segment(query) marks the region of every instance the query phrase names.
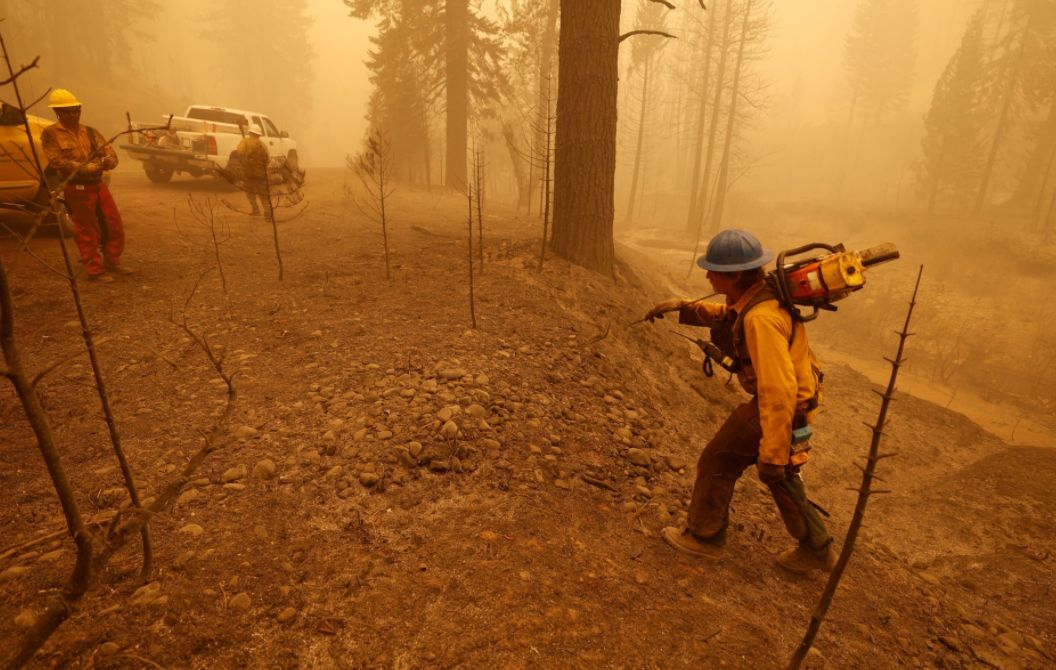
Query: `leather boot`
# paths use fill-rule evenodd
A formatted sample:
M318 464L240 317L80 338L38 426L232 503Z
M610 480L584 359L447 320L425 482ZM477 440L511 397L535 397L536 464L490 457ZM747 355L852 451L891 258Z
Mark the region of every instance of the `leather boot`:
M666 527L661 530L661 535L668 544L680 552L698 557L713 559L717 559L724 555L724 544L720 542L715 542L699 539L686 529L675 527Z
M784 551L777 557L777 563L783 568L795 574L806 574L814 570L819 570L825 572L831 572L835 565L836 555L830 542L822 549L816 550L804 544L800 544L795 548Z

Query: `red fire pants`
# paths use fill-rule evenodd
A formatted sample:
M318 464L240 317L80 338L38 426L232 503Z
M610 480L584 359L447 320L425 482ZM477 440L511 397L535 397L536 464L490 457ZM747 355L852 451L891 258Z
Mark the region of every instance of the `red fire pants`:
M65 199L67 208L74 225L74 238L88 275L97 276L105 273L107 266L118 266L124 246L125 238L120 214L107 186L102 182L93 184L68 184L65 188Z

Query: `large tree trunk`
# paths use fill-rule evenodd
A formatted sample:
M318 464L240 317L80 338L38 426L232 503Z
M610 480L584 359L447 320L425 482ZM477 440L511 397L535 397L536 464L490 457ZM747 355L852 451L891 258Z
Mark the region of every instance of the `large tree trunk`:
M446 0L445 24L446 34L446 185L452 189L462 191L466 188L467 168L468 76L468 0Z
M563 0L561 6L554 206L553 250L570 261L596 271L611 274L613 267L614 180L616 159L617 88L620 0L604 0L589 4L581 0Z

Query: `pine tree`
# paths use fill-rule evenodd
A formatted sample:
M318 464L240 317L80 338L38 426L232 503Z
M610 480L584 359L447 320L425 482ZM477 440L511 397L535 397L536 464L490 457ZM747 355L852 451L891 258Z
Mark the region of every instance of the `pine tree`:
M969 24L958 49L947 65L936 85L930 108L924 120L925 136L922 143L923 157L919 166L920 184L927 197L927 212L933 213L940 195L948 195L951 202L963 203L969 200L977 185L981 168L983 107L981 89L985 72L983 32L984 25L983 14L979 11Z
M914 0L860 0L854 18L852 28L846 40L844 55L844 66L850 87L850 99L847 126L852 128L858 113L863 110L876 122L887 113L905 105L911 87L916 55L915 50L916 15Z
M154 39L147 23L161 8L158 0L111 0L101 3L90 3L77 0L0 0L0 16L13 26L8 43L13 52L41 57L40 75L46 86L66 88L94 103L107 102L99 98L93 99L91 92L111 83L138 82L139 75L130 56L132 41L147 42ZM97 116L101 110L96 104L93 110Z
M465 188L467 128L474 119L491 114L491 104L500 94L500 79L496 74L501 56L497 24L482 15L479 2L471 4L466 0L344 0L354 18L379 18L379 36L373 40L377 48L372 51L368 65L372 71L377 97L368 114L372 127L385 129L395 137L405 130L419 135L431 125L429 119L439 108L444 112L446 145L445 180L451 188ZM394 163L405 167L409 159L394 140L393 145ZM413 110L409 120L399 105L411 103ZM408 174L398 168L397 174Z

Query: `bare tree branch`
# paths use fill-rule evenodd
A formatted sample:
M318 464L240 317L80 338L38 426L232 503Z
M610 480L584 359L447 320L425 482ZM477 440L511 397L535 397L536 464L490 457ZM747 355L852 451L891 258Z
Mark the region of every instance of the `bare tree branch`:
M23 66L17 71L13 73L6 79L0 82L0 86L6 85L15 81L23 74L28 71L37 67L38 67L39 55L28 65Z
M637 35L655 35L662 36L674 39L678 38L674 35L662 31L654 30L634 30L623 34L620 36L618 41L621 42L630 37Z

